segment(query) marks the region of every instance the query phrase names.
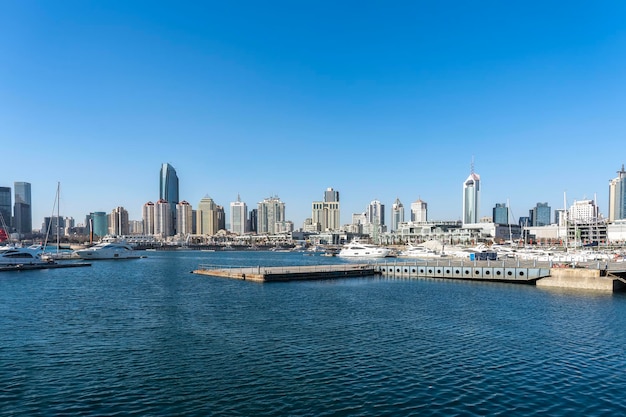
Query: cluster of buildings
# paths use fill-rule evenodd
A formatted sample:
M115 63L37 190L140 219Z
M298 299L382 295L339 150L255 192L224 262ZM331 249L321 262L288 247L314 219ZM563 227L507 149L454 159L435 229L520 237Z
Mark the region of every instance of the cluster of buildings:
M340 225L340 192L328 187L324 192L322 201L312 201L311 214L298 231L285 215L285 204L277 195L266 198L250 210L240 197L230 203L228 222L225 208L208 196L203 197L194 209L190 203L179 198L179 179L175 169L165 162L160 169L159 200L144 203L141 220L130 220L126 209L117 206L110 212L92 212L86 216L84 225L76 226L73 218L54 216L44 218L41 232L48 231L51 235L86 236L96 240L106 235L126 235L143 236L146 240L177 241L193 239L199 243L214 240L216 236L230 241L249 242L251 236L262 236L266 239L278 239L307 240L313 243L339 244L355 237L365 237L377 243L395 244L436 239L453 244L486 240L501 241L521 239L550 244L576 241L582 244L626 241L626 172L623 167L609 184L609 214L607 218L602 217L595 200L576 201L567 209L553 209L546 203L538 203L515 222L507 203L497 203L492 209L492 215L480 217L481 179L473 168L463 185L462 218L456 221L433 221L428 218L428 204L420 198L410 204L410 212L405 214L404 204L398 198L392 203L390 225L386 221L384 204L377 200L372 200L363 212L352 214L351 223ZM24 182L14 182L15 201L12 205L11 187L0 187L0 229L19 238L30 237L33 231L31 201L31 184Z

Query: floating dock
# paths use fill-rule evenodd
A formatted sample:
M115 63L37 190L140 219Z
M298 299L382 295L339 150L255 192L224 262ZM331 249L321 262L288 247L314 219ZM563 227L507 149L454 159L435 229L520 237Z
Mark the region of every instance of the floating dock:
M12 265L0 266L0 272L23 271L31 270L52 269L68 268L77 267L86 267L92 265L89 263L47 263L45 264L20 264Z
M545 288L558 288L613 292L626 289L626 264L604 263L592 263L575 267L566 267L549 263L501 261L438 261L423 262L387 262L352 264L267 267L258 266L252 267L240 267L201 265L191 273L259 282L278 282L359 277L378 275L391 278L434 278L515 283L534 285Z
M243 268L223 267L207 265L200 265L198 269L191 272L195 274L207 275L259 282L281 282L299 280L309 280L339 278L360 277L381 274L376 269L376 264L340 264L338 265L319 265L297 266L263 267L260 266Z

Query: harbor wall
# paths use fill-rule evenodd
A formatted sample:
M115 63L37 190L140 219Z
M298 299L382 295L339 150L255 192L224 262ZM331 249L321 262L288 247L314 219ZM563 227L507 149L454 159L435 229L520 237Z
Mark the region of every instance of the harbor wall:
M601 276L601 271L597 269L575 268L551 268L551 272L549 277L542 278L536 281L536 287L542 287L563 288L574 289L613 292L621 287L621 282L609 277Z

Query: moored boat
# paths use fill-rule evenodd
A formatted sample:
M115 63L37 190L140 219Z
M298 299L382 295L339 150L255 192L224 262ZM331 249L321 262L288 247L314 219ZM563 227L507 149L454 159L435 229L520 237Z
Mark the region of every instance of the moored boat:
M132 246L126 243L122 242L105 241L88 248L75 251L76 255L82 259L100 260L115 259L133 259L140 258L141 256L140 252L134 250Z
M383 258L389 256L391 252L391 250L387 248L374 245L368 244L352 241L344 246L338 254L339 257L354 258Z

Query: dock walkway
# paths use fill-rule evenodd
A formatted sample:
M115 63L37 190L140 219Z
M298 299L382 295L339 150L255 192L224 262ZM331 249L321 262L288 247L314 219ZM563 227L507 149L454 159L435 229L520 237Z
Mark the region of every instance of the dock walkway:
M246 280L258 282L276 282L298 280L305 280L338 278L359 277L375 275L381 273L376 270L376 265L372 264L338 264L333 265L318 265L296 266L266 267L257 266L253 267L233 267L206 265L200 265L198 269L191 272L197 274Z

